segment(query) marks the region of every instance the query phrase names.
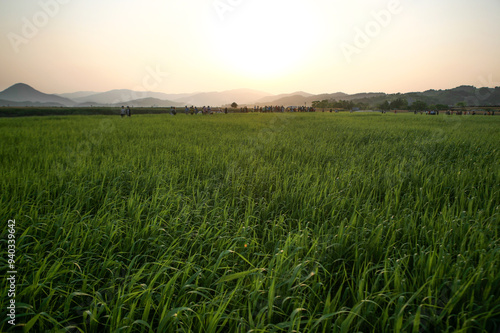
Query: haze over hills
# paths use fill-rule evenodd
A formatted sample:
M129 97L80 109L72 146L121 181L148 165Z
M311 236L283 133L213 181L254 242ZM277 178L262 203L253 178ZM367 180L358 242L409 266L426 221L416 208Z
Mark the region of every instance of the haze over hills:
M31 101L18 102L1 99L0 100L0 107L68 107L69 105L65 105L54 102L29 102ZM71 105L71 107L74 106L76 105Z
M184 104L169 100L165 100L151 97L147 97L149 98L138 99L130 101L125 102L127 103L121 103L123 104L132 106L137 107L169 107L173 106L176 107L180 107L184 105ZM122 104L118 103L120 104L116 104L114 105L118 107Z
M328 100L330 101L335 100L346 100L350 101L365 98L371 98L381 96L387 96L383 93L363 93L350 95L340 92L336 92L338 93L303 96L298 94L292 95L285 95L285 97L280 98L271 102L272 104L277 105L297 106L310 105L315 101ZM264 103L258 103L258 105L262 105Z
M167 94L159 92L141 91L136 91L125 89L121 89L100 93L89 94L81 93L73 93L76 97L72 98L75 102L96 105L101 105L134 104L134 101L141 100L141 106L149 106L144 104L149 99L156 105L170 106L193 105L209 105L218 106L231 103L237 101L238 104L243 104L252 103L256 100L265 96L271 96L267 93L248 89L238 89L221 92L210 92L185 94ZM72 94L65 94L67 96Z
M469 106L500 106L500 87L490 88L478 88L471 86L460 86L455 88L443 90L429 90L422 92L413 92L402 94L382 94L378 96L357 98L356 102L366 103L372 105L378 105L386 100L391 101L400 98L407 100L410 104L416 101L421 101L431 105L441 104L446 105L453 106L460 102L464 102Z
M235 102L241 105L256 103L254 102L264 97L272 96L271 94L264 92L255 90L247 89L235 89L221 92L212 92L200 93L187 97L174 100L181 103L183 103L186 105L196 105L217 106L228 105Z
M313 96L315 95L306 92L300 91L299 91L292 93L288 94L270 95L262 98L254 102L257 104L266 103L271 103L280 99L295 96L308 97Z
M81 100L79 99L85 100L86 97L89 96L96 94L98 94L98 92L90 91L78 91L80 92L69 93L57 94L58 96L74 100L75 101Z
M462 86L451 89L441 90L429 90L422 92L412 92L402 94L370 93L347 94L342 92L313 95L302 91L289 94L274 95L261 91L246 89L237 89L220 92L209 92L185 94L169 94L158 92L145 92L120 89L100 93L90 92L82 92L68 93L59 95L43 93L23 83L17 83L0 93L0 106L64 106L71 107L102 106L117 107L123 105L129 105L133 107L162 107L191 105L200 106L223 106L235 102L239 105L254 106L275 105L292 106L311 105L315 101L329 101L338 100L352 101L375 107L380 103L386 100L391 101L398 98L406 99L410 104L418 100L431 104L437 104L454 105L459 102L465 102L470 106L487 106L500 105L500 87L492 88L476 88L472 86Z
M167 94L159 92L141 91L135 91L127 89L116 89L110 91L99 93L95 93L78 97L73 98L76 102L83 103L90 103L94 105L114 105L122 103L125 103L136 100L142 100L147 98L151 98L161 100L173 100L185 97L191 94Z
M22 83L17 83L1 92L0 93L0 100L9 103L9 101L11 105L18 104L42 104L47 106L51 105L58 106L72 106L76 104L75 102L71 100L57 95L51 94L46 94L39 91L26 84Z

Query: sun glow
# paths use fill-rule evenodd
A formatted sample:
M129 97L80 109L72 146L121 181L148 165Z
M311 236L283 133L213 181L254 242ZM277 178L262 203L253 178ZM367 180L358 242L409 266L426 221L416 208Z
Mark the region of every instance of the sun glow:
M308 4L304 2L299 3L291 2L287 5L279 2L256 6L249 5L242 8L236 8L231 21L220 25L219 35L216 39L219 45L220 54L217 54L228 71L248 77L264 79L274 78L295 71L299 71L305 66L308 59L308 54L312 51L318 34L316 25L311 18L311 11ZM283 15L276 16L275 12L281 12Z
M435 1L367 0L338 1L326 0L261 0L119 1L79 1L46 0L42 1L0 1L0 32L6 38L0 38L1 91L18 82L27 83L46 93L74 92L83 90L104 91L115 89L138 89L151 74L149 69L156 69L154 84L150 80L146 90L170 93L182 93L229 90L239 88L261 90L278 94L301 90L311 93L382 91L388 93L450 88L463 85L496 87L500 79L500 44L494 42L500 29L500 0L482 0L478 2L445 0Z

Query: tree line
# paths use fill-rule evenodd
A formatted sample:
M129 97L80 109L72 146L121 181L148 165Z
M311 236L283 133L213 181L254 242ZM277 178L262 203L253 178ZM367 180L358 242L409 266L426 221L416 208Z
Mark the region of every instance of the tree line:
M449 105L441 104L428 104L424 101L418 100L410 104L406 98L399 98L392 100L384 100L383 102L373 105L367 103L344 100L331 100L313 101L311 106L315 108L332 109L352 110L357 108L363 110L373 108L384 111L395 110L406 110L417 111L434 110L441 111L450 109ZM460 102L455 105L458 107L466 107L468 103Z
M338 101L334 99L335 100L330 100L314 101L312 102L312 106L313 108L336 109L343 109L350 110L356 108L363 109L367 109L370 105L367 103L350 101L346 100L340 100Z

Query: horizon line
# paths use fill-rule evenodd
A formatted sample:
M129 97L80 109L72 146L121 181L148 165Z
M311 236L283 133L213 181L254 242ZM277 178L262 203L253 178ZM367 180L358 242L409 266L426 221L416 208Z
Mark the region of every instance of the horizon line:
M249 90L269 94L269 96L288 95L301 92L314 96L330 94L344 94L348 95L365 94L387 94L385 95L401 94L416 93L428 91L436 91L449 90L464 87L472 87L478 89L486 88L491 89L500 88L500 86L490 87L482 86L484 87L479 87L472 85L464 84L449 88L429 88L425 90L421 90L391 92L377 91L364 91L351 93L342 91L315 93L311 93L304 90L297 90L292 92L270 93L269 92L252 88L237 88L222 90L203 91L187 92L170 92L147 90L134 90L126 88L117 88L103 91L83 90L61 93L46 93L31 85L23 82L17 82L1 90L0 93L18 84L26 85L36 90L45 94L54 95L72 94L82 92L91 92L97 94L105 93L113 91L126 90L136 92L142 92L159 93L175 95L188 94L218 93L241 90Z

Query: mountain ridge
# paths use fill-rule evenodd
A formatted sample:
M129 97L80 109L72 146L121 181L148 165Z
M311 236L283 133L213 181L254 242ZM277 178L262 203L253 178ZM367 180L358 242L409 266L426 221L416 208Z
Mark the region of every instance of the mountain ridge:
M77 103L69 99L53 94L47 94L43 93L24 83L16 83L0 93L0 100L3 100L15 103L43 103L48 104L53 103L57 106L63 105L64 106L72 106Z
M198 106L206 105L215 106L229 105L234 102L242 106L252 106L277 105L292 106L311 105L315 101L324 101L343 100L370 105L376 105L386 100L390 101L399 98L405 98L409 103L420 100L429 104L439 104L454 105L459 102L465 102L470 106L487 106L500 105L500 87L491 88L462 85L454 88L437 90L431 89L420 92L415 92L388 94L380 92L375 92L348 94L341 92L317 94L311 94L301 91L288 94L273 95L263 91L248 89L235 89L218 92L205 92L178 94L169 94L158 92L142 91L134 91L126 89L115 89L106 92L96 93L90 91L61 94L45 94L24 83L17 83L0 92L0 106L64 106L68 107L103 106L115 107L119 105L128 105L136 107L173 106L193 105ZM74 96L72 99L63 96Z

